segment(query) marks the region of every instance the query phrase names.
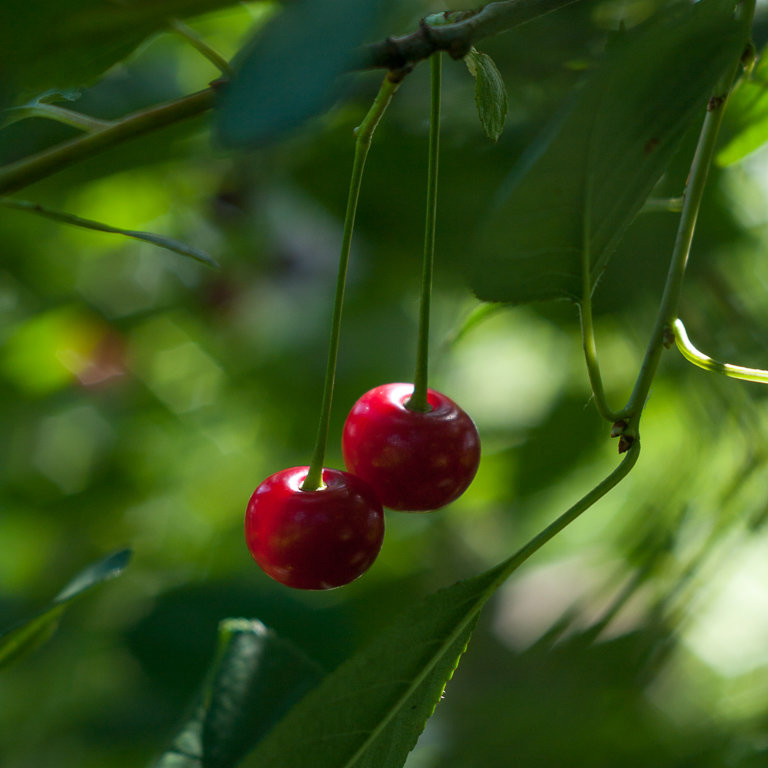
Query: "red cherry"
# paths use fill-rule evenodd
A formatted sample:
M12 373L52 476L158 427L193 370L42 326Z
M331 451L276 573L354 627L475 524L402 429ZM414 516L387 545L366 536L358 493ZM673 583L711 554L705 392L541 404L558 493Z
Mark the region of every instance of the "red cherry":
M374 492L363 480L348 473L332 469L322 469L323 488L305 492L301 486L308 472L307 466L285 469L270 476L257 487L249 501L245 517L245 534L247 546L257 563L270 577L287 586L303 589L329 589L346 584L357 578L372 565L381 547L384 533L384 519L382 507Z
M345 423L342 439L342 449L347 469L369 483L384 506L399 510L423 511L437 509L456 499L465 491L476 474L480 457L480 438L470 417L449 397L428 388L427 399L432 408L429 412L412 411L405 406L413 391L413 384L391 383L374 388L363 395L352 408Z

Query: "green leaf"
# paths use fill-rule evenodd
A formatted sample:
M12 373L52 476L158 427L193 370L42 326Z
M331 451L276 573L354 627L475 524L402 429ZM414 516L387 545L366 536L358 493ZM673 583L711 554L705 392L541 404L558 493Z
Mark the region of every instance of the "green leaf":
M120 2L105 0L34 0L3 0L3 15L0 27L0 70L3 74L4 85L29 94L49 88L64 88L89 84L115 63L123 59L148 36L167 28L169 18L185 18L234 4L234 0L127 0Z
M760 147L768 141L768 46L763 51L751 77L742 79L729 99L722 129L723 145L715 159L720 166L727 166L737 162Z
M558 298L580 299L582 291L582 256L589 269L590 288L595 284L620 239L664 171L687 130L704 115L707 102L721 74L740 56L747 34L742 22L734 21L731 2L704 0L696 4L684 5L628 33L618 35L599 68L591 74L559 118L513 170L467 267L470 283L480 299L515 303Z
M378 17L379 0L336 0L332 4L321 0L298 0L284 8L272 21L263 27L234 63L235 74L225 90L217 114L216 130L219 139L226 145L233 147L250 147L266 143L330 107L339 90L339 78L352 63L355 46L360 45Z
M316 768L389 768L402 765L436 706L466 647L481 608L511 565L509 561L477 577L457 584L431 595L399 617L366 647L340 666L302 700L262 741L246 764L255 768L285 768L289 766L311 766Z
M475 79L475 100L479 118L486 135L493 141L497 141L503 130L508 108L507 93L502 76L491 57L472 48L464 60L470 73Z
M126 549L117 552L87 567L71 580L47 607L31 618L19 623L0 633L0 667L5 666L43 644L55 633L61 616L69 603L94 586L119 575L130 561L131 551Z
M154 764L154 768L228 768L236 764L304 694L318 683L322 676L322 670L291 643L281 638L258 621L241 619L226 619L219 626L219 651L192 715L173 740L171 746Z
M125 229L82 218L75 215L46 208L38 204L27 201L10 198L0 198L0 206L32 213L60 222L96 231L121 235L140 240L188 257L212 267L219 267L218 263L209 255L200 249L169 237L147 232Z

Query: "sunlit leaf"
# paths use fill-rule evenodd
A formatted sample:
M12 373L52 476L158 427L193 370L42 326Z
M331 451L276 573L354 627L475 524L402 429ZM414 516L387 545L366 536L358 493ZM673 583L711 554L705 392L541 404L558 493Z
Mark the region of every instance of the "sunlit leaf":
M726 166L737 162L760 147L768 141L768 48L763 51L751 76L745 78L740 82L729 100L722 129L724 142L716 158L718 165Z
M487 136L493 141L497 141L503 130L506 118L508 106L506 89L502 76L491 57L473 48L464 60L470 72L475 79L475 101L481 124Z
M121 550L87 567L71 580L54 599L49 606L30 619L21 622L0 633L0 668L8 664L45 643L55 632L58 626L59 620L67 605L92 587L118 576L128 564L131 556L131 550Z
M246 147L258 145L274 139L329 107L340 92L338 78L351 64L354 47L362 43L378 16L379 0L337 0L333 4L317 0L299 0L286 6L271 22L264 26L235 62L235 75L224 91L217 117L217 131L219 139L228 146Z
M471 285L481 299L514 303L557 298L580 299L582 253L588 261L591 287L597 281L614 249L670 161L684 133L700 115L702 119L717 78L739 57L747 35L742 23L733 19L731 2L705 0L697 4L683 6L615 40L600 67L589 77L539 143L514 168L468 268Z

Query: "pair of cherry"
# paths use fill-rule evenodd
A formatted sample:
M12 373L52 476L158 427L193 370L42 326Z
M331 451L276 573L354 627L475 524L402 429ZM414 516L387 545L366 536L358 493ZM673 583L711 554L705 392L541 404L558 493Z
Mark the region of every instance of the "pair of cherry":
M246 542L256 562L272 578L291 587L306 589L326 589L348 584L370 568L381 548L384 532L383 505L395 510L428 511L444 506L465 492L476 472L480 456L480 440L471 418L450 398L429 388L427 392L428 411L420 411L407 407L414 388L411 384L394 383L377 387L364 394L351 409L343 428L342 451L348 472L326 468L322 469L322 486L314 491L301 489L308 472L308 466L285 469L269 477L257 487L248 504L245 521Z

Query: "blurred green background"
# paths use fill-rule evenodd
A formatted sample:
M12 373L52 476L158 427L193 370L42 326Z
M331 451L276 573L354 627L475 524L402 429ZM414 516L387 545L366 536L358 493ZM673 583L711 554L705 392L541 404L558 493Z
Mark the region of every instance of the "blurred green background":
M210 251L223 265L218 272L142 243L3 211L0 228L0 628L31 614L83 566L122 546L135 550L130 569L72 607L51 643L3 672L0 681L0 765L4 768L125 768L145 764L163 748L206 672L220 618L258 617L330 670L418 596L491 566L521 545L616 466L616 448L590 400L575 308L564 303L497 309L480 316L460 272L495 193L522 151L541 131L622 20L631 27L654 12L653 0L577 4L479 46L494 57L507 83L511 113L498 145L485 139L474 110L472 81L463 63L446 60L431 384L454 398L475 418L485 451L476 482L452 507L428 515L388 514L385 547L371 571L353 585L327 593L298 593L273 583L254 564L243 542L242 516L251 491L267 474L308 461L314 438L355 126L375 94L381 74L355 75L347 100L266 150L236 155L213 146L203 118L127 143L23 191L22 197L88 218L175 237ZM764 389L694 370L674 350L666 353L643 420L644 453L628 479L522 568L486 610L464 660L409 762L409 768L611 766L759 766L768 761L768 450L768 403ZM410 380L414 363L428 129L428 71L422 66L409 76L376 134L362 191L342 336L328 465L342 466L338 436L347 410L362 392L385 381ZM719 359L767 367L768 154L760 150L738 165L714 170L692 256L681 313L695 343ZM652 213L635 221L596 291L598 339L609 397L616 407L627 398L650 331L676 226L675 215ZM106 119L204 87L218 73L183 40L166 33L153 36L82 94L75 108ZM237 5L189 21L195 30L229 57L237 51L270 4ZM9 161L74 135L74 129L29 119L0 130L0 160ZM437 3L389 2L382 33L405 34ZM660 194L681 194L696 132L662 182ZM759 48L768 30L761 17L755 31Z

